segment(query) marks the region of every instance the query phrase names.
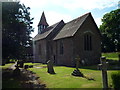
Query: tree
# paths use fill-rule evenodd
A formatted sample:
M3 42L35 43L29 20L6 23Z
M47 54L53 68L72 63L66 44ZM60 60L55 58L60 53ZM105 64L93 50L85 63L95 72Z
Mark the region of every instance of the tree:
M3 60L16 59L21 59L25 58L26 54L28 53L26 49L31 48L32 44L31 42L32 38L30 36L31 32L35 31L34 30L32 26L30 25L34 22L32 22L33 18L30 18L30 11L29 13L30 7L25 7L25 6L23 3L22 5L18 2L2 2L2 56Z
M111 12L104 15L102 19L102 26L101 24L99 29L101 30L101 32L103 37L102 40L102 51L107 52L120 51L120 9L116 9L118 10L111 11Z

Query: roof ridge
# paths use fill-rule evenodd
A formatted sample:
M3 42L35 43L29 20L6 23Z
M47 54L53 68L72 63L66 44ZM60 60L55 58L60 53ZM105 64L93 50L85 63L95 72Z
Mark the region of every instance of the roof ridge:
M60 21L55 23L50 26L47 27L50 27L56 25L62 21L64 20L60 20Z
M63 38L74 36L75 34L85 21L86 20L89 15L90 17L90 13L87 13L81 16L66 23L66 24L62 29L58 35L53 39L56 40Z
M46 28L47 29L49 30L47 30L41 34L37 34L34 38L35 41L38 40L46 38L58 25L62 22L65 22L62 20ZM38 37L43 36L40 38ZM37 38L37 39L36 40L36 38Z
M58 22L50 26L49 26L43 30L50 28L55 28L61 21L64 21L62 20ZM42 34L48 31L50 30L48 30L42 33ZM53 26L54 27L52 27L52 26Z
M80 18L86 15L87 15L82 22L80 26L79 24L78 30L80 28L83 23L89 15L90 14L92 13L89 12L79 17ZM76 31L71 35L74 36L74 34L78 31ZM78 19L78 18L77 17L77 19Z
M91 12L87 12L89 13L86 13L78 17L78 18L86 15L91 14Z
M78 19L86 15L91 14L91 12L87 12L89 13L86 13L70 21L66 23L66 24Z

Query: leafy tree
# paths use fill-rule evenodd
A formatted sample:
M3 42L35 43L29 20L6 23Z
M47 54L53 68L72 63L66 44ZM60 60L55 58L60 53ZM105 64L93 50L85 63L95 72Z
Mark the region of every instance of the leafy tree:
M102 43L102 50L105 52L107 52L120 51L120 9L116 9L118 10L111 11L111 12L104 15L102 19L102 25L100 27L101 32L103 36Z
M20 2L2 2L2 56L3 60L16 59L21 59L25 58L27 53L28 53L26 49L27 47L27 49L32 47L32 43L31 42L32 38L30 36L31 32L35 31L34 30L32 26L30 25L34 22L32 22L33 18L30 18L30 11L29 13L30 7L27 7L23 4L18 3Z

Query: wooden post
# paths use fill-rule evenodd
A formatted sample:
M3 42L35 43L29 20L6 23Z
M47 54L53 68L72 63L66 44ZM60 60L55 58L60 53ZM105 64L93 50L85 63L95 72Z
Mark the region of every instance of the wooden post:
M108 88L108 83L107 74L107 70L106 57L101 57L102 70L102 74L103 84L103 88Z

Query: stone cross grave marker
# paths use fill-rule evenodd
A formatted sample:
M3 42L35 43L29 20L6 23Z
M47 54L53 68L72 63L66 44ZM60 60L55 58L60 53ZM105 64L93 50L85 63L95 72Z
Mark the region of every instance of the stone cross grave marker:
M47 66L48 70L47 72L51 74L55 74L53 67L53 62L54 61L50 60L47 62Z
M101 57L101 62L102 66L101 64L102 74L103 84L103 88L108 88L108 84L107 73L107 68L106 57Z
M75 59L76 59L76 70L73 71L72 74L74 76L84 77L83 73L81 73L79 69L78 70L80 63L80 59L78 55L77 55Z
M76 59L75 57L76 61L76 69L78 70L80 63L80 57L77 55Z

